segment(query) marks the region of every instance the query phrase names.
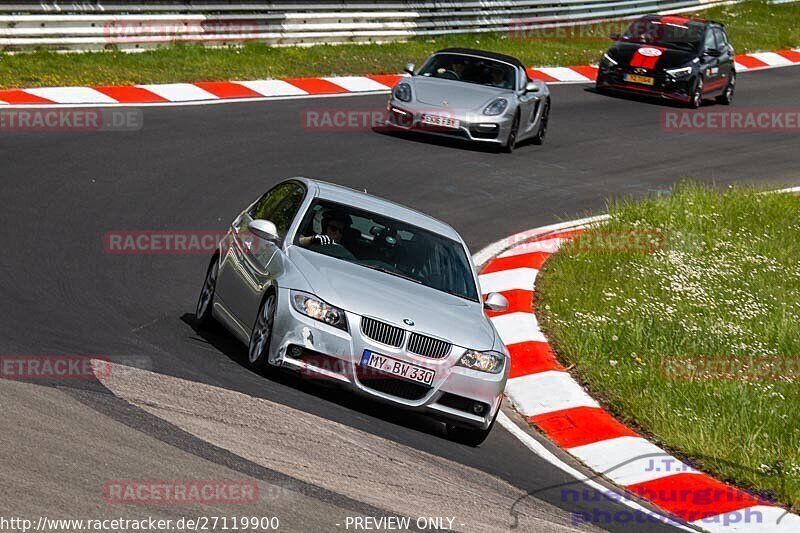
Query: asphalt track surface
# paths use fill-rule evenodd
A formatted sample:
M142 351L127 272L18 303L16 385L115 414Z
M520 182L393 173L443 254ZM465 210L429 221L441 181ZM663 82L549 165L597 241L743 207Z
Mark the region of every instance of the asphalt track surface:
M113 230L223 230L239 210L279 180L295 174L327 179L410 205L454 225L474 251L495 240L524 229L602 212L608 195L640 197L657 193L685 176L723 186L733 183L798 185L800 162L797 133L674 133L661 130L660 115L671 106L597 95L580 85L552 86L553 110L545 146L522 145L512 156L424 138L391 136L371 131L311 131L300 125L303 110L380 109L386 96L308 99L209 106L145 108L141 131L96 133L0 133L3 247L0 264L3 317L0 321L0 355L57 354L106 355L122 363L107 381L0 382L5 429L0 434L0 516L40 516L68 518L215 515L278 515L284 531L344 530L346 516L455 516L454 530L564 531L596 527L573 524L570 513L598 508L611 511L627 509L610 501L593 501L588 488L579 502L564 499L562 489L573 479L531 453L500 426L477 450L447 441L440 425L283 374L257 375L245 368L246 349L221 330L196 331L192 313L209 257L197 255L113 255L104 252L103 233ZM102 484L119 479L248 479L260 483L262 499L257 506L123 506L104 503ZM739 80L736 108L797 108L800 98L800 66L743 74ZM658 531L672 529L660 524L599 523L599 528L617 531Z

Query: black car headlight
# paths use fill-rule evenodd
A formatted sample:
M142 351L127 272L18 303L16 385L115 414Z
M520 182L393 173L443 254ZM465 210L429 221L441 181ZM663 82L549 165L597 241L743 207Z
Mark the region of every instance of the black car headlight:
M485 351L467 350L458 361L457 365L475 370L496 374L503 370L505 359L505 355L496 351Z
M601 59L600 66L604 68L612 68L618 65L618 61L613 58L606 52Z
M411 102L411 86L407 83L402 82L394 87L393 93L394 97L401 101L406 102Z
M293 290L290 295L290 299L295 310L309 317L345 331L348 331L346 315L345 311L329 304L318 298L308 293Z
M497 98L488 104L483 111L483 115L494 116L499 115L503 113L506 109L508 105L508 101L504 98Z
M674 78L682 78L692 74L694 68L690 65L688 66L682 67L674 69L665 69L665 73Z

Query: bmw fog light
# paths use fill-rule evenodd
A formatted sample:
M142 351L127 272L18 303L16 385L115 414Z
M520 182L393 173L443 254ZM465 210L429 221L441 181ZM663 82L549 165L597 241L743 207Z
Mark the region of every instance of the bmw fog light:
M494 374L501 372L504 365L505 357L501 352L490 351L482 352L473 350L466 351L457 364L463 367Z

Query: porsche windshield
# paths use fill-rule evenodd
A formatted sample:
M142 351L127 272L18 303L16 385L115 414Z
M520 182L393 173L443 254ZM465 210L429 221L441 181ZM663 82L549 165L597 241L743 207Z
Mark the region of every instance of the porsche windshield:
M419 75L427 77L446 79L512 90L515 88L515 68L509 64L487 58L458 54L441 53L433 55L421 68Z
M459 242L433 232L384 216L345 205L323 200L316 200L305 215L294 243L319 253L354 263L477 302L478 298L471 267L463 246Z
M698 50L703 41L705 32L705 25L694 21L688 21L684 24L677 24L650 19L640 19L632 22L622 38L623 41L647 44L660 45L667 47L678 48L689 50Z

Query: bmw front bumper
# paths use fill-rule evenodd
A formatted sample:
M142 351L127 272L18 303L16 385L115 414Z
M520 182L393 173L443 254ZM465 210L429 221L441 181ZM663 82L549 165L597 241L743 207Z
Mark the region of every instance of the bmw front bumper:
M341 385L362 395L431 415L441 420L461 426L487 429L500 406L508 373L508 357L502 372L494 374L473 370L455 365L467 349L454 344L448 356L440 359L433 359L409 353L403 347L397 348L376 342L361 332L361 315L347 312L349 333L298 313L291 304L289 289L279 289L269 357L270 363L298 370L303 377ZM430 387L362 366L361 362L365 349L410 364L434 370L435 376Z

